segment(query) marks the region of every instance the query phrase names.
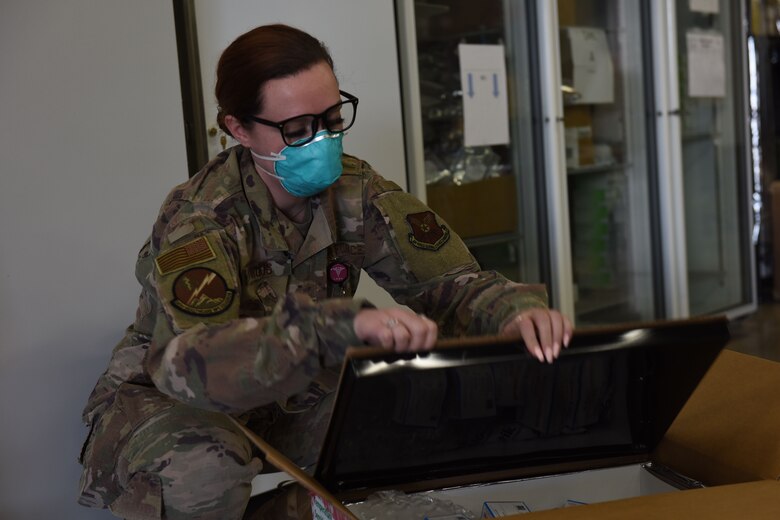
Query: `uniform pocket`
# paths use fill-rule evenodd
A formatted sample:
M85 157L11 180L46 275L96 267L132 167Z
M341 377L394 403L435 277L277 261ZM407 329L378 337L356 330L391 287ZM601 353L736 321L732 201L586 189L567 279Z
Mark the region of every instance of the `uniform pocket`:
M162 485L159 476L143 473L136 473L128 483L123 494L112 503L109 508L113 514L126 520L149 520L162 518Z
M142 424L161 412L173 406L175 401L153 388L124 383L120 386L111 405L93 421L91 431L83 447L80 459L84 467L81 484L81 495L78 503L92 507L106 507L117 499L123 492L117 477L116 470L118 455L126 442Z

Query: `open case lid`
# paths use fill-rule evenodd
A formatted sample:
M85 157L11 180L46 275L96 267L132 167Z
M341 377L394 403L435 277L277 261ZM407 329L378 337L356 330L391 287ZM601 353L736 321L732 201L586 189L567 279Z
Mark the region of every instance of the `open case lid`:
M528 354L518 338L484 337L440 342L432 352L405 355L374 348L351 349L344 363L341 380L315 478L333 493L349 495L359 490L398 487L415 481L451 485L501 478L547 474L602 465L645 459L658 443L729 338L727 322L721 317L622 326L576 331L570 345L552 365L541 363Z

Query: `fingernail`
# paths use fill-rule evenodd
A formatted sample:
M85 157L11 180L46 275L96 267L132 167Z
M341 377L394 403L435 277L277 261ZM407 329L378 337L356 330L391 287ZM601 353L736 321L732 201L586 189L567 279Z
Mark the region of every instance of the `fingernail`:
M566 335L565 333L563 341L565 347L568 347L570 341L570 337L567 333Z

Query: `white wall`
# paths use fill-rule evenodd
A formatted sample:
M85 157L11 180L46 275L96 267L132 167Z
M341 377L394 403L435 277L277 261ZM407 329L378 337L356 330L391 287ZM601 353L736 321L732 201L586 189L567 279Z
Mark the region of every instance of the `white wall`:
M80 419L82 409L113 348L134 316L139 287L133 276L135 255L149 232L163 198L171 187L187 177L172 4L169 0L2 0L0 11L0 425L0 519L72 519L113 518L108 512L86 509L75 504L80 467L76 460L85 432ZM202 65L205 75L212 77L217 53L241 32L261 23L281 21L304 28L329 43L344 88L360 96L359 121L345 143L346 150L367 159L386 176L405 186L406 180L392 2L275 0L272 11L263 0L263 12L245 19L242 9L257 8L258 2L238 1L216 6L200 1L197 8L213 14L215 23L228 31L219 34L204 26L202 31L217 43ZM209 81L203 87L209 99L214 88Z
M133 318L139 287L133 276L134 259L169 188L187 178L172 6L168 0L3 0L0 9L0 418L0 519L68 519L113 518L109 513L82 508L75 503L80 468L75 461L85 432L79 417L93 384L106 365L112 348Z

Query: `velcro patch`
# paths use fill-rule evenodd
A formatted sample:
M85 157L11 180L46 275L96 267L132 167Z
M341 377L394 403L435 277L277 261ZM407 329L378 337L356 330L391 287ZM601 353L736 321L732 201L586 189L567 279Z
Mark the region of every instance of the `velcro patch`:
M184 272L177 277L173 285L173 297L172 304L186 313L201 316L209 316L219 314L226 310L232 302L234 291L229 289L223 277L213 270L206 268L193 268Z
M183 269L199 263L214 259L216 255L211 245L205 237L201 237L182 245L174 248L157 257L155 263L159 273L163 275Z
M449 230L443 220L420 201L411 195L404 192L389 192L373 200L374 205L378 208L384 217L390 232L390 237L398 251L403 263L403 268L413 274L418 281L427 281L442 275L462 266L473 265L477 262L457 234Z
M446 226L441 225L437 222L435 214L431 211L423 211L425 212L414 213L406 215L406 220L412 231L408 236L410 243L417 248L435 251L439 249L450 237L450 233Z

